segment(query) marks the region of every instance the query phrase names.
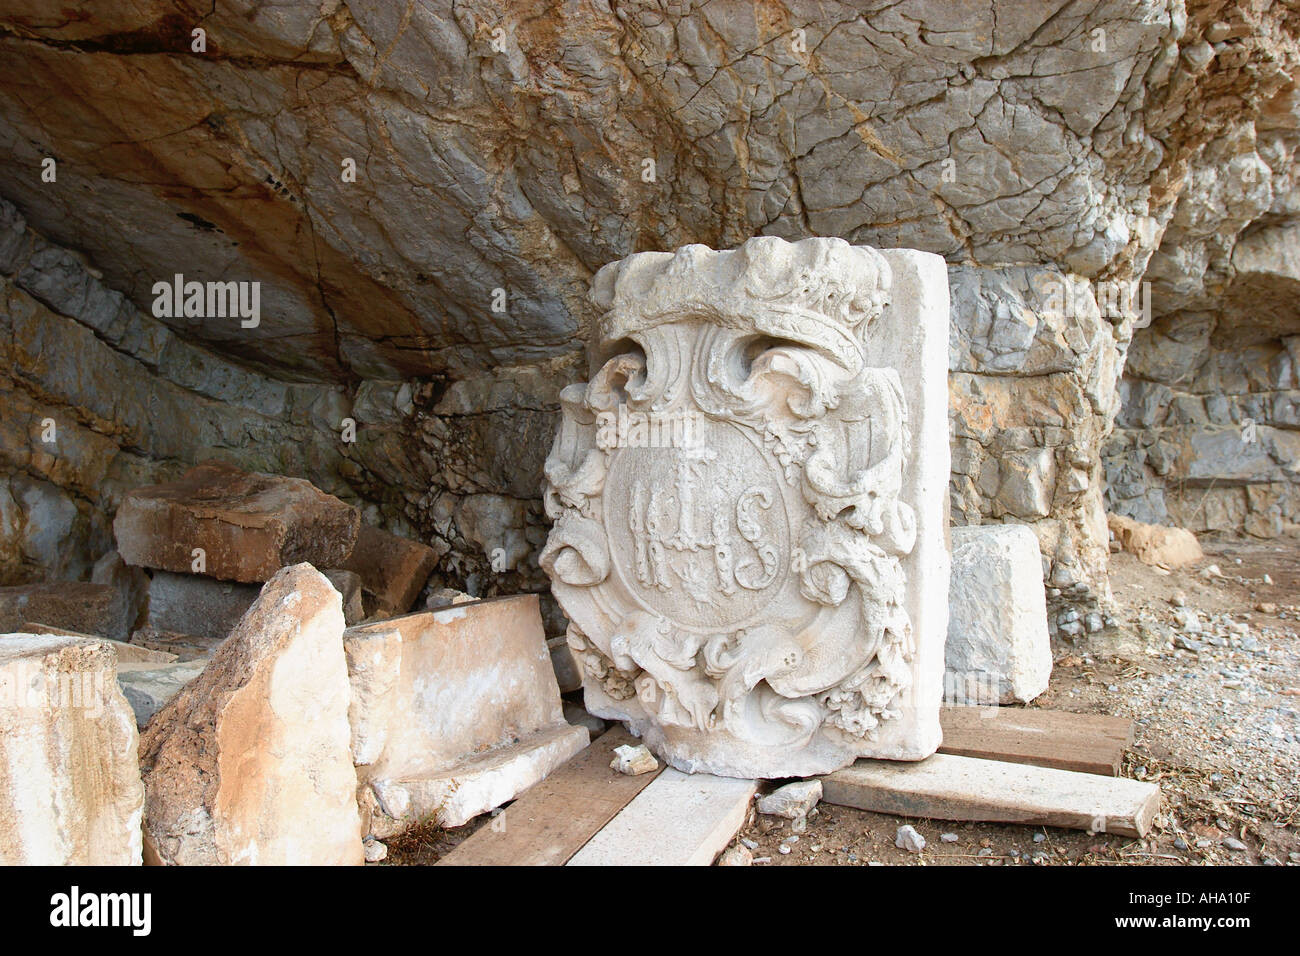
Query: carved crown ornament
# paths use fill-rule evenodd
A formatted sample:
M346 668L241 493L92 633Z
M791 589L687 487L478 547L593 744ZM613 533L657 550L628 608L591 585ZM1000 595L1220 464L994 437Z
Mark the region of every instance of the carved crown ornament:
M904 490L912 444L908 404L898 369L869 364L871 338L890 300L892 265L879 251L833 239L784 240L761 236L727 252L692 244L672 253L639 253L598 271L590 297L600 313L589 333L590 380L561 391L562 423L545 466L547 514L554 524L540 561L570 622L567 639L583 669L587 707L600 716L624 720L659 754L681 768L744 776L798 775L832 769L870 751L881 728L898 719L913 681L916 644L906 600L908 577L902 563L916 543L917 515Z

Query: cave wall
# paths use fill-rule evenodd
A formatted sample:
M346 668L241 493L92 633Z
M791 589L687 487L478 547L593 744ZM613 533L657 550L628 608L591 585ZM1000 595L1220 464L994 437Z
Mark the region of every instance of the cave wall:
M2 451L10 489L5 522L19 574L75 574L86 560L52 556L37 526L66 527L93 552L120 490L207 455L307 478L367 509L367 519L445 547L444 582L482 592L546 586L534 559L545 532L537 492L562 385L582 377L577 331L591 314L584 292L595 268L635 251L699 242L725 248L753 235L837 235L858 243L922 248L948 257L952 295L953 520L1026 522L1038 533L1054 598L1089 605L1105 599L1106 493L1114 508L1183 514L1158 450L1160 423L1134 419L1149 386L1207 398L1228 379L1168 378L1178 361L1160 346L1193 315L1219 310L1235 246L1286 221L1300 17L1285 4L1114 0L664 3L293 0L277 4L140 0L104 5L0 0L0 148L11 171L0 191L22 214L44 251L4 273L13 414ZM260 281L263 317L259 327L149 315L153 282L180 272L188 279ZM1106 305L1103 291L1150 277L1156 325ZM91 451L55 457L32 436L52 406ZM79 346L53 366L33 342L62 328ZM1285 472L1281 417L1259 417L1272 464ZM1207 356L1235 351L1217 312ZM1283 267L1259 266L1260 282L1284 289ZM1280 357L1289 325L1259 346ZM1240 397L1287 392L1280 377L1267 390L1245 385ZM344 416L358 422L355 444L338 440ZM57 161L57 182L41 180L45 159ZM205 30L206 50L192 49L193 29ZM1259 282L1239 280L1243 304ZM1121 427L1101 451L1122 403Z

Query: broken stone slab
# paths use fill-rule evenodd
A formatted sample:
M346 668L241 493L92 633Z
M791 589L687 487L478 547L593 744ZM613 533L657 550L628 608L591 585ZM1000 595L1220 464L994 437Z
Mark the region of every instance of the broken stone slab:
M1160 788L1150 782L969 757L937 754L917 763L864 760L824 777L825 802L869 811L921 818L1030 824L1062 827L1140 837L1145 836L1160 806Z
M130 645L167 653L174 657L176 661L185 662L209 659L223 639L203 637L148 627L143 627L136 630L131 636Z
M1144 563L1169 569L1185 567L1203 560L1205 556L1195 535L1186 529L1145 523L1117 514L1109 514L1107 518L1109 528L1123 550L1132 554Z
M815 808L822 798L823 792L821 780L805 780L787 784L759 797L755 805L759 813L781 816L793 820L804 818Z
M357 573L360 577L366 601L365 616L389 617L408 612L426 584L439 556L435 550L422 544L367 525L361 525L351 554L337 567Z
M906 760L922 759L938 748L948 604L948 292L946 264L937 255L909 250L877 250L823 237L790 242L762 235L726 252L689 244L672 253L639 253L603 267L593 279L588 336L589 380L561 391L561 424L545 466L545 505L553 526L539 560L569 623L569 643L582 662L586 708L601 718L624 721L658 755L680 770L749 778L807 777L850 764L860 755Z
M357 780L350 753L349 686L342 639L344 624L340 597L326 579L308 564L298 564L276 572L229 638L219 646L206 668L155 715L142 735L140 751L146 794L145 831L146 857L168 864L359 865L363 862L362 836L356 802Z
M1035 533L1024 525L1001 524L951 528L952 554L948 636L945 651L945 698L955 704L992 705L1030 702L1047 689L1052 667L1052 660L1040 547Z
M191 469L174 482L138 488L125 495L113 524L119 551L128 564L179 573L200 573L224 580L252 583L268 580L279 568L305 561L319 567L342 567L353 550L361 521L357 510L302 479L246 472L220 462L208 462Z
M147 626L157 631L170 632L218 642L225 639L258 597L261 586L220 580L201 575L156 570L151 576L148 589Z
M94 637L125 641L129 633L125 610L116 588L106 585L83 582L42 583L0 588L0 632L24 632L30 623L39 623Z
M588 745L587 729L566 723L544 639L537 596L530 594L457 605L350 628L343 637L352 689L351 715L352 745L360 787L358 798L366 834L382 839L428 818L450 828L511 799Z
M152 649L138 645L80 633L63 628L54 627L37 622L31 622L26 625L27 633L59 635L93 641L100 641L111 648L119 665L143 663L143 664L158 665L174 662L178 659L176 654Z
M132 710L139 728L144 729L150 719L186 686L201 674L206 664L205 660L162 663L150 662L118 663L117 682Z
M142 860L141 821L144 796L136 754L138 741L135 719L114 678L116 659L104 642L62 635L0 634L0 865L138 865Z

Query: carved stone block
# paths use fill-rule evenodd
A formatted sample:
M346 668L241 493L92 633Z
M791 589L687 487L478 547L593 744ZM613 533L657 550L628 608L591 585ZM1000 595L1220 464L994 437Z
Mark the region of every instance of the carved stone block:
M547 512L554 525L540 561L571 624L567 638L583 668L586 707L597 716L625 721L655 752L680 770L743 777L810 776L845 766L860 756L919 760L937 749L947 611L948 550L945 539L948 471L947 386L948 296L944 263L934 254L850 246L842 240L759 237L723 253L695 244L671 253L639 253L599 270L590 296L600 313L587 333L591 380L562 390L562 424L545 467Z

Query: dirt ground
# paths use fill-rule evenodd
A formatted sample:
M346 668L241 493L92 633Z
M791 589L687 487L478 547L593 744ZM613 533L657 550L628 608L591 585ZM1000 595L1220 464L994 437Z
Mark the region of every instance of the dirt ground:
M1191 568L1168 572L1143 565L1126 553L1111 555L1116 627L1054 646L1055 665L1049 690L1029 706L1085 713L1117 714L1135 719L1135 743L1125 756L1123 775L1160 783L1164 802L1151 833L1143 840L1051 828L902 818L823 804L809 817L805 832L793 833L790 821L758 815L738 835L758 865L1169 865L1234 864L1297 865L1300 852L1300 543L1202 538L1207 559ZM481 820L453 831L422 827L389 844L389 863L416 865L434 862L480 825ZM919 854L894 847L896 830L910 823L928 842Z

